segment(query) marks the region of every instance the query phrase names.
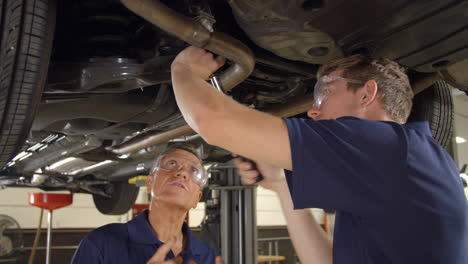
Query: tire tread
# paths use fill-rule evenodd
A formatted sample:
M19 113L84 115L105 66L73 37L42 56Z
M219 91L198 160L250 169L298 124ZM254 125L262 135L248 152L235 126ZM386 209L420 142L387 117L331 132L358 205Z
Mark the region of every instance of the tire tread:
M50 30L52 21L49 16L56 16L49 13L50 1L44 0L4 0L0 6L0 19L2 23L0 27L0 133L0 167L4 166L21 148L29 132L37 106L40 100L45 81L51 45Z

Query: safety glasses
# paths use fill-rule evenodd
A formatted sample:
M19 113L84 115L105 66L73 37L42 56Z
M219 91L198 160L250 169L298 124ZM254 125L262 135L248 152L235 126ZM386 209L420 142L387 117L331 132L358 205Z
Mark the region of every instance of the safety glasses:
M172 154L167 154L159 157L157 161L155 166L153 167L152 174L158 171L177 172L184 169L190 178L198 185L202 188L207 183L208 175L203 167L198 163L178 155Z
M366 82L364 81L350 79L337 76L333 76L325 75L318 79L314 87L314 108L319 109L324 102L328 98L331 93L331 88L330 90L329 84L335 81L340 80L344 81L348 83L364 84Z

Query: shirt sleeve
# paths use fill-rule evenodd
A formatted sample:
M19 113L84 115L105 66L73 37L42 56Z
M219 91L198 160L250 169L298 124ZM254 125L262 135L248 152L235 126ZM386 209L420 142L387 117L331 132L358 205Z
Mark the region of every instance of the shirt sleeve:
M184 262L182 263L187 264L192 263L191 260L192 260L196 263L215 263L215 258L220 255L213 249L209 246L203 242L199 241L199 243L195 249L196 250L195 255L196 256L192 258L194 259L187 259L187 261L184 257Z
M95 244L89 237L85 237L80 243L77 250L75 252L71 262L73 264L100 264L104 263L103 258L103 257L100 250Z
M292 118L286 120L290 140L293 168L292 172L286 171L287 181L295 209L312 208L322 208L359 213L364 215L389 210L387 206L391 204L391 197L395 195L391 190L403 180L406 169L406 158L407 154L406 139L403 129L397 123L372 121L353 118L345 118L334 120L324 120L318 121Z

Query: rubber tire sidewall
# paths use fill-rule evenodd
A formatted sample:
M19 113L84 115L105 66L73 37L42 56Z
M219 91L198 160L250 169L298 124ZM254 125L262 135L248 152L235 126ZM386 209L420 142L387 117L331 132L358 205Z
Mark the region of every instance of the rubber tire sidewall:
M28 135L38 107L46 81L55 25L55 0L3 0L0 9L1 28L0 49L0 125L1 129L0 140L0 168L13 158L21 149Z
M451 87L443 81L438 81L432 86L415 96L412 111L408 121L428 121L430 124L431 132L435 140L444 148L449 148L451 144L454 124L454 112L453 101L451 91Z
M127 213L133 206L135 202L139 192L139 188L134 185L127 182L127 180L112 182L112 188L111 197L109 198L96 194L93 194L93 200L95 205L99 212L103 214L110 215L119 215Z

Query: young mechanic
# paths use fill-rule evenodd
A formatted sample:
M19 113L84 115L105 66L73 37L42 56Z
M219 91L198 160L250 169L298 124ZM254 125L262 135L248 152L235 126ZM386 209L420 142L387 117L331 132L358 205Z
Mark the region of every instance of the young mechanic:
M240 104L216 90L205 81L223 64L223 60L200 48L189 47L178 55L172 64L172 81L177 102L188 124L209 143L254 160L257 164L258 171L248 162L236 161L244 183L252 183L260 171L264 178L260 185L275 191L279 196L292 240L301 263L313 263L362 264L366 263L431 264L441 263L468 264L468 207L456 166L446 151L433 140L427 122L405 123L411 110L413 94L407 76L396 63L387 59L357 55L329 63L321 67L315 89L315 105L307 114L313 119L284 119L254 110ZM333 246L307 210L296 210L311 207L337 210ZM286 178L282 168L288 170Z

